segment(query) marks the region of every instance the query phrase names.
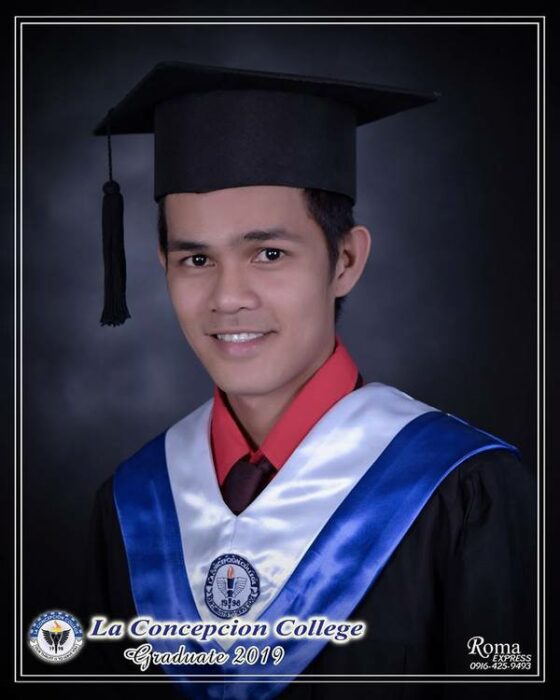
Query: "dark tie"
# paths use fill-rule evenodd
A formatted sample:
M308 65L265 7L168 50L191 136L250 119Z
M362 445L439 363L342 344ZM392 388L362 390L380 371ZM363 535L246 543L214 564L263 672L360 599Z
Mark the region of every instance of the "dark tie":
M237 515L243 511L261 492L273 477L276 469L264 456L256 463L252 463L244 458L237 461L228 473L221 487L223 499L233 513Z

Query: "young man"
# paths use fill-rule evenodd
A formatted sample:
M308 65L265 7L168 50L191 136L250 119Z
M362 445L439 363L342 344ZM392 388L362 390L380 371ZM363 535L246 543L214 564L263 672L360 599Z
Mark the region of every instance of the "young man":
M512 446L389 386L365 382L335 329L335 311L360 278L370 252L370 232L353 221L355 126L432 100L432 96L337 81L161 63L108 115L95 134L155 131L155 196L160 208L160 259L175 312L187 340L215 384L214 397L145 445L99 488L94 509L84 624L94 615L126 621L138 617L161 621L217 623L266 623L277 635L255 638L149 638L155 651L228 651L228 661L196 667L176 662L149 669L164 674L183 674L185 682L170 687L177 696L219 698L313 697L313 686L289 683L299 675L419 675L535 672L534 482ZM119 324L126 318L118 185L105 185L104 231L107 272L104 323ZM138 667L121 653L134 642L129 639L119 645L90 640L87 649L107 652L97 670L135 673ZM511 656L498 668L484 667L480 651L482 644L519 644L519 655L533 654L528 666ZM342 645L316 633L319 617L334 623L364 623L354 639ZM281 619L304 624L301 637L275 628ZM259 662L234 664L234 655L255 646ZM242 677L246 674L261 674L241 684L224 683L219 676ZM319 697L339 696L338 685L321 685ZM188 675L203 673L219 677L201 684ZM392 697L393 689L375 687L376 697ZM281 648L282 660L274 657L272 648Z

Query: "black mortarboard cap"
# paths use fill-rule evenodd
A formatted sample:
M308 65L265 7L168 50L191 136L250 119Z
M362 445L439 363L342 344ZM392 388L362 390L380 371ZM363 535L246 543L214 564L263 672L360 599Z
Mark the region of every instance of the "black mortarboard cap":
M155 133L154 196L156 202L169 193L191 192L200 193L227 188L256 185L276 185L321 189L344 194L356 201L356 127L435 100L439 95L434 92L417 92L386 86L308 76L206 66L181 62L160 62L107 114L94 130L94 135L107 135L109 151L109 181L104 184L103 227L105 271L105 304L101 324L120 325L129 316L125 298L126 272L122 226L123 202L119 186L112 178L111 134Z

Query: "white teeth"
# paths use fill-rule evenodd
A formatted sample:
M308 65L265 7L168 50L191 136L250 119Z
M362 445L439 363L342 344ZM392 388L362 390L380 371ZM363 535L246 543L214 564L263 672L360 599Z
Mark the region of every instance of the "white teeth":
M265 333L238 333L234 334L217 334L217 337L221 340L228 342L233 342L237 343L246 342L263 336Z

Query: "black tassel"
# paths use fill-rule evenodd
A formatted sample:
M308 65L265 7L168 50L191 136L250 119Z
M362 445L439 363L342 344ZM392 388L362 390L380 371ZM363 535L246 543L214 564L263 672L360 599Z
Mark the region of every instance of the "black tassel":
M104 269L104 307L100 321L101 325L109 325L114 326L123 324L130 315L126 302L126 264L124 246L124 235L123 218L124 204L119 184L112 177L112 161L110 135L110 113L109 111L108 134L109 164L109 180L103 186L103 198L102 221Z

